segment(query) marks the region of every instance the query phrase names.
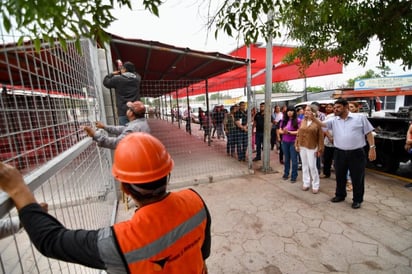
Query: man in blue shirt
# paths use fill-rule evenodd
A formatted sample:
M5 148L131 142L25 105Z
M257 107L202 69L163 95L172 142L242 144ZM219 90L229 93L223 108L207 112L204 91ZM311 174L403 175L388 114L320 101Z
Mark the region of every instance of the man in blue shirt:
M322 122L315 118L314 121L322 126L333 131L333 142L335 147L334 162L336 177L336 186L335 197L330 200L334 203L344 201L347 195L346 188L346 176L348 169L352 177L353 191L353 199L352 208L356 209L360 208L363 201L364 191L364 181L366 164L367 160L364 148L366 144L365 134L369 145L368 159L373 162L376 158L376 153L373 132L374 128L364 114L353 113L349 112L348 102L344 99L338 99L334 104L334 111L335 117Z

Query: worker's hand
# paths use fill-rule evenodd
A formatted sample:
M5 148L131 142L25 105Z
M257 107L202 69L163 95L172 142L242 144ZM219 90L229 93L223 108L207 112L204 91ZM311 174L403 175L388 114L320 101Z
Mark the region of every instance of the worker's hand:
M0 162L0 188L8 194L14 202L18 210L27 205L32 203L36 203L36 201L33 194L25 183L23 177L19 171L14 167L10 165Z
M3 164L5 163L0 162L0 188L4 191L8 193L20 185L25 185L25 183L23 177L19 171L14 167L8 164Z
M105 124L101 123L103 122L98 121L97 120L95 124L97 128L99 128L103 129L105 126Z
M86 132L88 136L93 137L94 137L95 133L95 130L88 126L84 126L83 128Z

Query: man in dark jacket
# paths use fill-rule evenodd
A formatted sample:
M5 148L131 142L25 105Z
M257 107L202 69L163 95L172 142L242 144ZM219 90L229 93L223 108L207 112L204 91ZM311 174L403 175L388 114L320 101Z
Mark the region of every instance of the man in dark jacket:
M129 122L126 113L128 108L126 104L128 102L132 102L140 100L140 90L141 76L136 72L134 64L130 62L125 62L119 71L115 71L104 77L103 84L106 88L115 88L116 100L117 112L120 125L124 125Z

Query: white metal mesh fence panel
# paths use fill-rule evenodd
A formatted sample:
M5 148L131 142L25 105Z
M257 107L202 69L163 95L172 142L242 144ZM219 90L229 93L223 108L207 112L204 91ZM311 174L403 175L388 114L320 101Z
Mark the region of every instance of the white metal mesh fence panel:
M34 191L37 201L48 203L49 213L54 216L66 226L71 229L78 229L83 228L94 229L111 225L110 217L113 212L115 196L112 183L106 179L111 177L110 170L110 162L102 159L108 159L108 150L102 150L92 145L52 176L38 188ZM46 258L41 255L30 242L26 233L22 229L12 235L0 240L0 273L97 273L97 271L80 266ZM5 218L18 215L14 209Z
M218 114L216 106L220 106L224 103L213 100L206 100L204 95L202 100L196 99L192 96L196 88L206 90L206 83L182 81L143 81L144 90L149 90L153 93L158 93L162 90L173 88L188 96L177 99L174 93L159 97L152 101L148 114L152 134L163 142L175 161L175 166L171 178L171 187L187 186L204 182L211 182L221 178L236 177L249 172L247 164L239 160L238 151L230 147L228 143L228 137L224 130L224 122L228 115L225 108L220 108ZM199 119L199 106L205 112L201 126ZM238 135L232 134L232 141L237 144L239 139ZM181 85L189 87L181 89ZM247 150L245 159L247 162Z
M73 44L68 44L67 52L58 46L51 48L45 47L38 53L29 44L24 47L5 45L0 49L0 66L7 67L8 71L2 74L9 74L8 83L3 83L0 100L0 160L15 165L25 174L57 155L85 137L81 126L88 122L93 115L91 111L95 109L94 103L96 97L92 75L88 76L92 70L90 63L90 56L88 43L84 40L83 55L79 54Z
M44 43L38 53L29 41L18 47L14 41L0 45L0 76L2 80L2 88L0 92L0 160L16 167L21 171L30 187L35 193L37 200L47 202L49 206L49 212L69 228L80 228L93 229L111 224L115 206L116 194L111 173L111 155L109 150L98 148L87 136L81 127L101 118L99 114L103 108L99 105L101 93L96 92L100 84L96 83L97 59L96 49L86 39L81 44L81 54L72 43L67 42L67 50L63 50L58 44L52 46ZM48 259L40 255L30 243L23 229L0 240L0 273L95 273L98 271L80 266ZM0 217L7 219L17 215L6 195L0 192ZM10 38L1 33L3 41Z

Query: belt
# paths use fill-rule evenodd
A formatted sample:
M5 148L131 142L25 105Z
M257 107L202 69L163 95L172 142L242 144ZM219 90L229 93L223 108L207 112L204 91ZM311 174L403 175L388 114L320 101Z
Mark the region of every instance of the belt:
M355 149L347 150L340 149L335 147L338 151L347 152L355 152L361 150L363 150L363 147Z

